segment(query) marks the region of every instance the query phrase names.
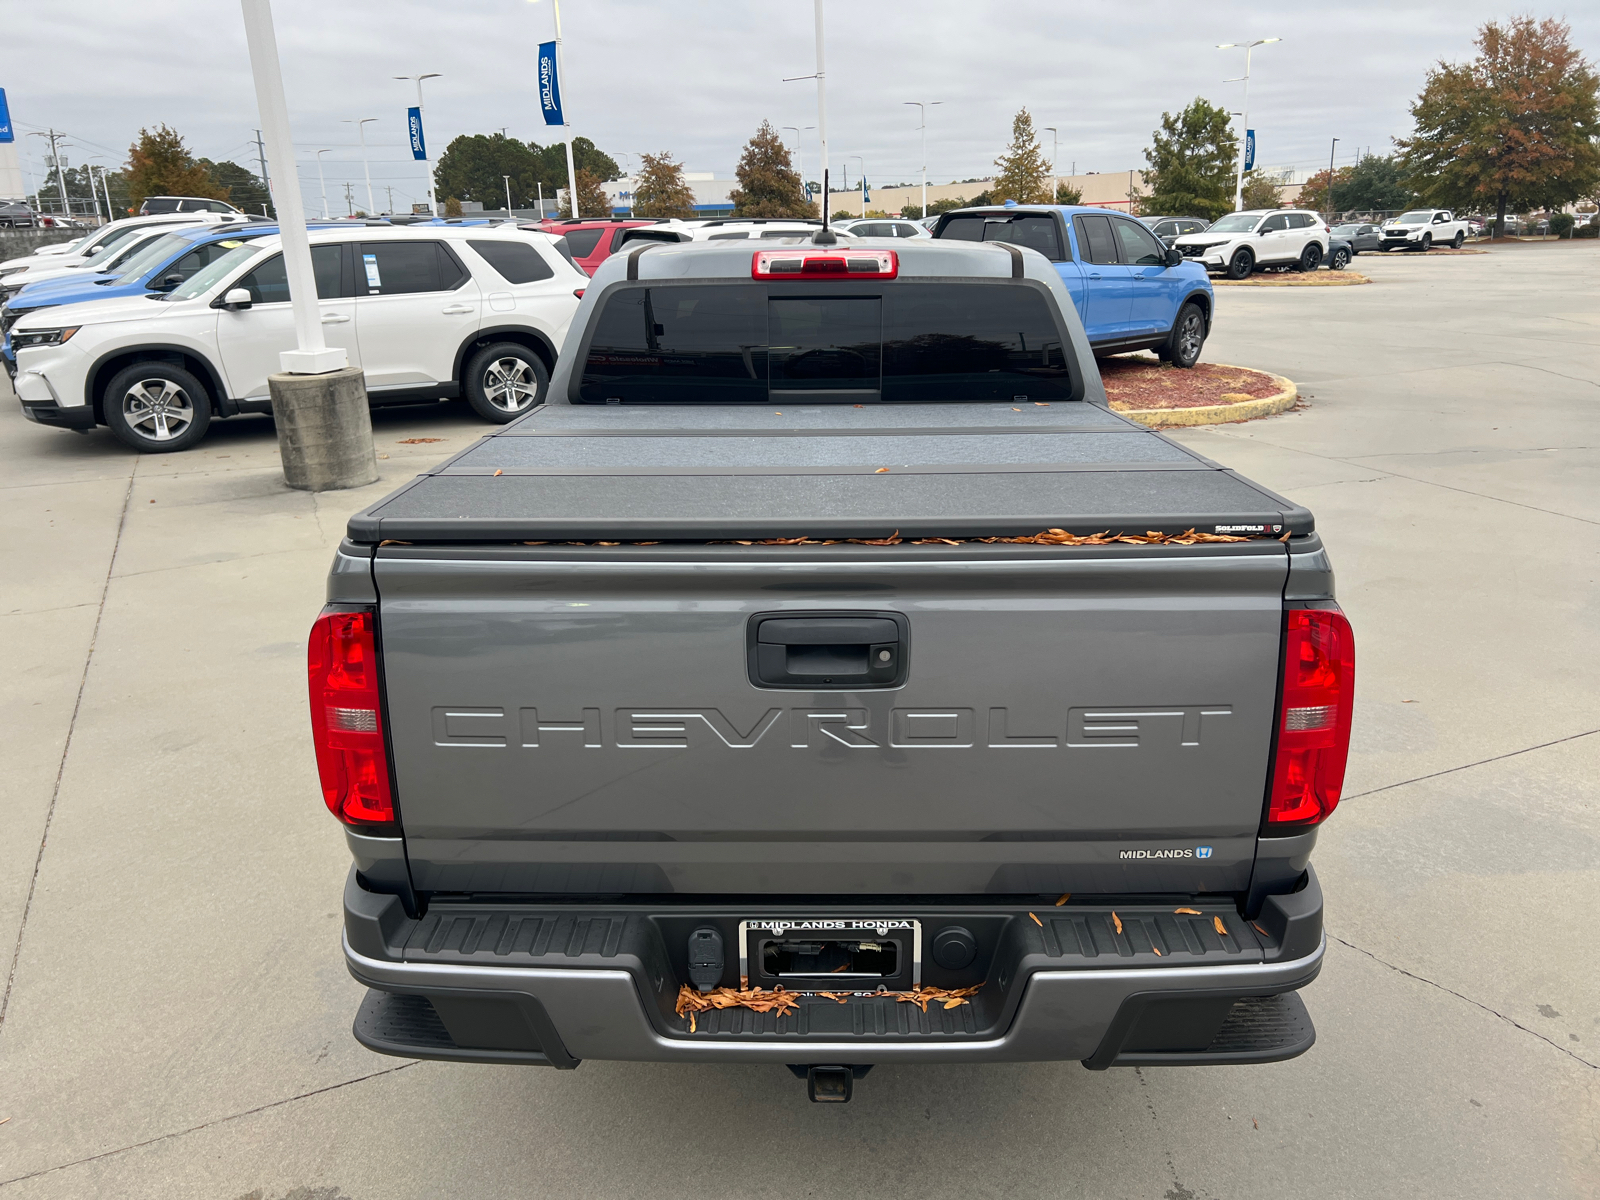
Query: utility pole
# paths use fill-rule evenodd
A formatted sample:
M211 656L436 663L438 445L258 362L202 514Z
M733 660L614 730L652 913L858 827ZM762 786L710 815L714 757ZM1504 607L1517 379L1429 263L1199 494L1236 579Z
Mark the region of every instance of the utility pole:
M1056 204L1059 191L1059 182L1056 174L1057 168L1058 140L1058 131L1056 127L1045 127L1046 131L1051 132L1052 137L1051 177L1052 183L1050 199L1051 204Z
M1217 45L1218 49L1241 48L1246 49L1246 63L1244 75L1224 82L1244 82L1242 121L1242 133L1239 143L1239 152L1236 176L1235 211L1242 210L1242 181L1247 143L1249 136L1248 95L1251 55L1256 46L1279 42L1279 37L1258 39L1245 43L1227 43Z
M861 174L859 182L861 217L866 218L866 186L864 162L864 158L859 155L847 156L846 161L853 159L861 164Z
M316 153L320 190L321 188L322 212L323 219L327 221L330 217L324 172L323 168L322 155L330 151L327 149L320 149Z
M1330 148L1330 159L1327 198L1328 224L1331 228L1333 222L1333 196L1334 172L1334 153L1337 143L1341 139L1333 138Z
M70 216L70 206L67 195L64 177L64 172L61 166L58 149L58 141L65 136L51 128L45 133L30 133L29 136L38 136L48 138L51 147L50 158L52 166L56 173L59 194L62 201L64 215Z
M922 164L921 173L922 207L922 218L926 218L927 214L926 115L926 108L942 104L942 102L902 102L908 106L918 106L920 111L921 153Z
M385 185L388 198L388 205L387 212L390 216L394 214L393 193L392 185Z
M509 185L509 175L502 175L504 184L508 219L511 215L512 211L511 195Z
M261 129L254 130L256 135L255 142L258 149L258 161L260 165L262 182L270 196L271 190L271 183L267 166Z
M347 216L353 216L352 184L346 180L344 187L346 191L347 209Z

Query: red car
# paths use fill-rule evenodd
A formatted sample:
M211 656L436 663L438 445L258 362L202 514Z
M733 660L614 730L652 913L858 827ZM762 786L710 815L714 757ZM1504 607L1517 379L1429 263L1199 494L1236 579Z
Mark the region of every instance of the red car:
M565 219L548 218L542 221L522 224L520 228L538 231L564 238L572 258L581 269L592 276L600 263L627 243L642 240L678 242L690 240L688 234L659 227L679 224L675 221L639 218Z

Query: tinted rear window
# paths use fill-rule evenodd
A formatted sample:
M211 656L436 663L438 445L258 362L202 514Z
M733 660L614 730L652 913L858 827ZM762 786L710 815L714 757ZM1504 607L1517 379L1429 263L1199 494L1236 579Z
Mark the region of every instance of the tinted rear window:
M1044 293L1024 284L897 283L876 293L829 294L827 287L772 289L763 284L665 286L624 288L607 299L598 319L578 392L584 402L672 403L961 402L1070 399L1073 391L1060 329Z
M567 231L564 235L572 255L577 258L585 258L591 255L597 246L602 235L608 231L604 227Z
M553 270L535 248L530 244L505 240L469 239L467 244L510 284L522 284L553 278Z
M938 236L945 239L979 241L1002 241L1035 249L1052 261L1065 261L1055 217L1045 214L1023 214L1014 216L975 213L954 215L947 220Z

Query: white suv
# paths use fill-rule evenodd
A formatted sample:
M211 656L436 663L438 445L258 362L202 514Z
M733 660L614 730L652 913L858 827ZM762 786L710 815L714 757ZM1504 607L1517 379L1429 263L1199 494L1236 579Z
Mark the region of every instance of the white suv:
M505 423L542 400L561 344L588 278L562 255L551 236L510 227L425 225L398 227L376 224L310 231L321 321L328 344L345 348L351 365L362 367L373 404L464 397L485 420ZM102 424L137 451L185 450L200 440L213 416L271 412L267 378L296 339L279 237L273 236L243 241L169 293L56 306L20 318L10 331L18 367L14 386L27 418L80 431Z
M1225 272L1230 279L1245 279L1259 266L1291 266L1306 271L1315 270L1328 255L1330 233L1318 214L1305 210L1245 210L1223 216L1203 232L1178 236L1173 244L1186 258L1201 262L1210 273Z

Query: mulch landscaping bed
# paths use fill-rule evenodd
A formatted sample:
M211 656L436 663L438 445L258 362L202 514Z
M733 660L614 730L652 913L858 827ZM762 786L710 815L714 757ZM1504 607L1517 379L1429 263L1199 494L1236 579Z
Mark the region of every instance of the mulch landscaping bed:
M1283 386L1276 377L1267 373L1234 366L1202 363L1188 369L1173 367L1144 355L1128 355L1101 360L1099 365L1106 392L1113 408L1120 410L1156 410L1212 406L1270 397L1278 394Z
M1284 271L1259 271L1242 280L1213 277L1212 281L1215 286L1294 287L1333 287L1366 284L1372 282L1368 277L1348 269L1336 272L1324 269L1312 272Z

